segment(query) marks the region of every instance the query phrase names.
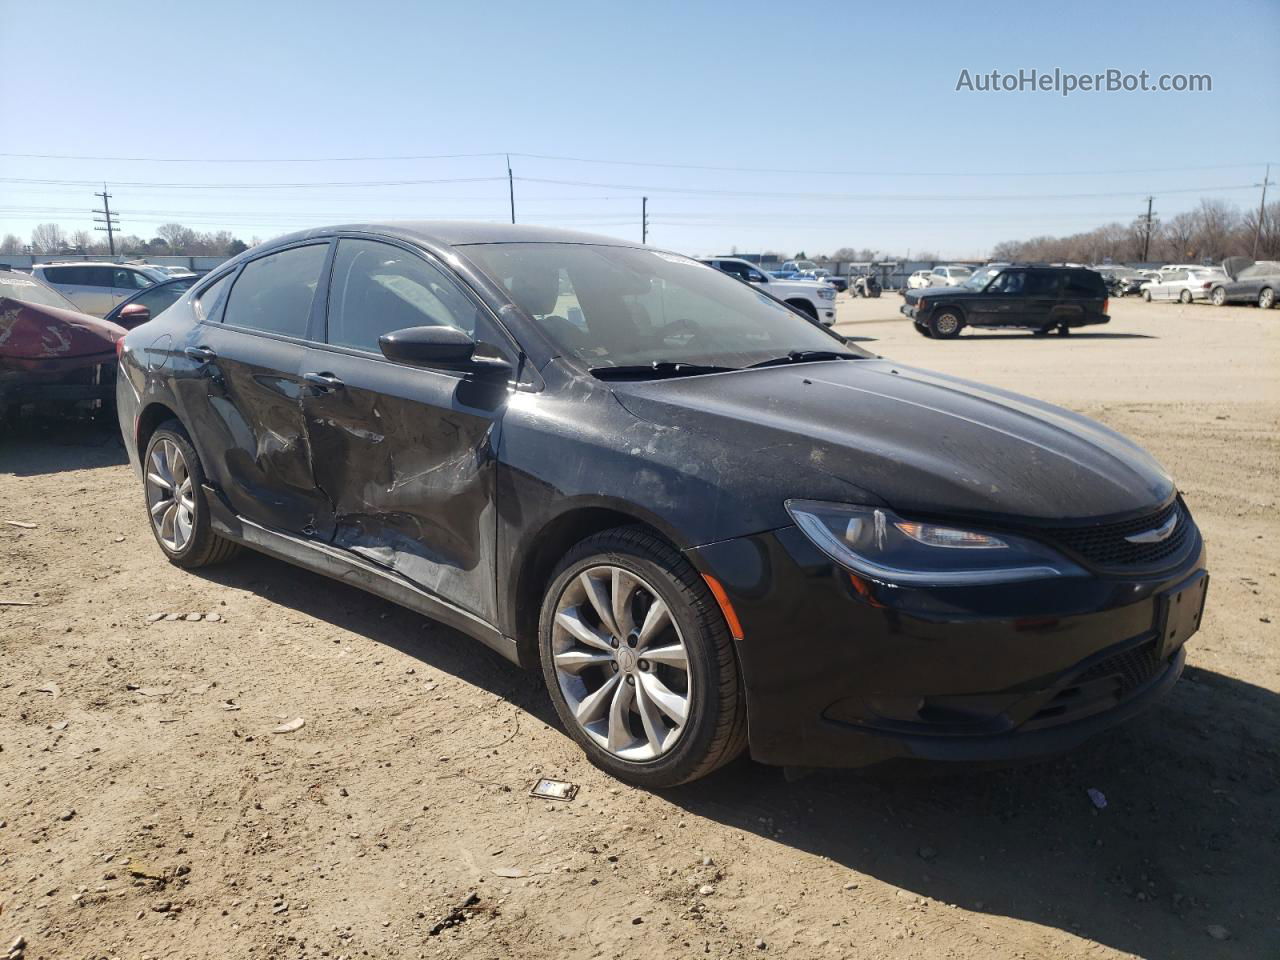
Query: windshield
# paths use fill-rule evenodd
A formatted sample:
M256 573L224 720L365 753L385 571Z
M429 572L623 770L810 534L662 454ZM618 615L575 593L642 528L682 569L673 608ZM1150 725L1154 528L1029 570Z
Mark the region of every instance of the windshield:
M868 356L751 286L690 258L654 250L600 245L549 243L468 244L464 252L512 297L566 356L573 356L592 368L673 363L739 368L795 352L834 351L857 356Z
M70 300L55 290L32 278L14 273L0 273L0 297L6 297L33 304L60 308L80 312L79 308Z
M980 290L984 289L991 280L1005 268L1002 266L987 266L978 270L965 279L961 286L969 289Z

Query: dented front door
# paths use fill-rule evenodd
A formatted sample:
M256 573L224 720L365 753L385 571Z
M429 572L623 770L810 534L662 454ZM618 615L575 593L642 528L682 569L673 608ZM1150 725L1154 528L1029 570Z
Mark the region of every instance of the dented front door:
M335 350L309 349L304 364L310 382L302 400L316 485L331 504L333 543L395 572L448 601L487 620L494 621L495 454L507 387L477 384L454 374L408 367L378 358Z

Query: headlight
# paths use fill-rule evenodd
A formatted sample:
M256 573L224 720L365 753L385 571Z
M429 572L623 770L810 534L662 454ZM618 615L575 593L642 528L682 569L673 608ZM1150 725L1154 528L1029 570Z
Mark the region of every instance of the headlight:
M1035 541L1003 533L996 535L935 524L904 520L885 508L794 500L786 501L787 512L810 540L832 559L858 573L883 583L913 585L959 585L1004 583L1060 576L1084 576L1086 572L1048 547Z
M836 296L836 290L832 287L822 287L817 290L817 294L819 298L827 300L834 300Z

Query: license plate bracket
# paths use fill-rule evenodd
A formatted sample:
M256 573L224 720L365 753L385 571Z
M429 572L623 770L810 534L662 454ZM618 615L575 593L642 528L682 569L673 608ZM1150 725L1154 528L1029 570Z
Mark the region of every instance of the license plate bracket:
M1159 657L1163 660L1175 653L1200 626L1207 594L1209 576L1206 571L1200 571L1177 587L1161 595L1159 606Z

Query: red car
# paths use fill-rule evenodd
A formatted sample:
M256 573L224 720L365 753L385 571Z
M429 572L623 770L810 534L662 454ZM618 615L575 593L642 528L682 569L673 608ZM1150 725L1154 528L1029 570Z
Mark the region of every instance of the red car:
M27 274L0 269L0 417L30 404L64 411L108 404L113 401L116 366L116 343L127 334L122 326L80 312L68 298Z

